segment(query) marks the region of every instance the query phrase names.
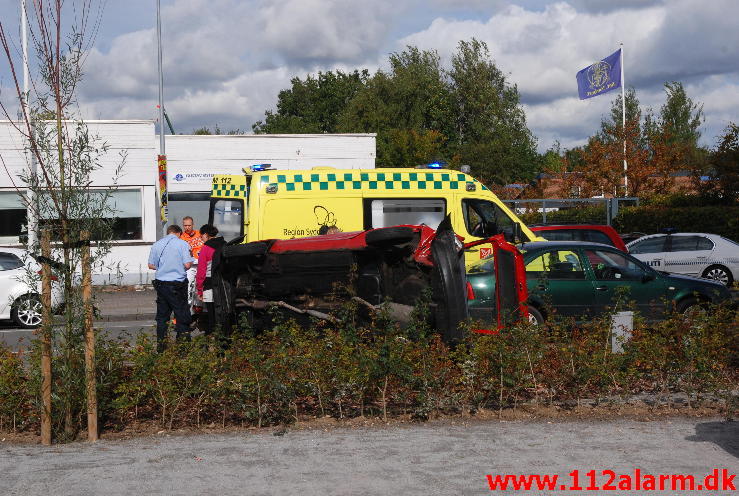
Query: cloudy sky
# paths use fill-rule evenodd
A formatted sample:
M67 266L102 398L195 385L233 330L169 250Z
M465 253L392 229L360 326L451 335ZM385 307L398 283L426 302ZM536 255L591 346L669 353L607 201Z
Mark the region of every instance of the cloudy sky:
M625 74L627 86L634 86L643 106L658 110L664 101L663 82L682 81L691 97L704 105L703 143L710 146L729 121L739 122L739 28L739 1L730 0L571 0L558 2L523 0L162 0L165 92L165 105L178 134L203 126L250 130L253 123L275 106L278 91L288 86L290 78L323 70L367 68L373 71L386 66L388 54L410 45L437 50L446 64L460 39L478 38L488 43L494 61L518 87L530 126L542 152L556 140L566 147L583 144L609 110L615 92L585 101L578 100L575 72L615 51L622 41L625 47ZM98 35L86 61L85 80L79 95L84 117L106 119L154 119L157 113L156 0L109 0L105 6ZM19 19L19 0L0 0L0 16L7 27ZM1 68L0 85L7 87L7 70Z

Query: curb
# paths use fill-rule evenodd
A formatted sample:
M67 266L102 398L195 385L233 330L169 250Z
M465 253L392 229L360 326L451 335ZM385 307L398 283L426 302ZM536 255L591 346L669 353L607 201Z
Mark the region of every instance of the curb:
M96 322L104 322L127 321L149 321L153 322L155 319L155 313L147 313L145 314L125 314L103 315L95 319Z

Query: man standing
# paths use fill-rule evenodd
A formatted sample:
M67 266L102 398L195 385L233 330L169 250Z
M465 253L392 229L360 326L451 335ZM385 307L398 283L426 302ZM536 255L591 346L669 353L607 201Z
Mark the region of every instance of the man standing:
M194 230L194 223L193 218L189 216L186 216L182 219L184 231L180 234L180 238L188 243L189 247L190 247L192 256L197 260L198 258L199 252L204 242L201 238L201 234L198 230Z
M148 262L149 269L156 270L154 284L157 294L157 310L156 314L157 332L157 347L159 351L163 350L167 331L167 324L173 311L176 319L176 326L177 340L189 335L191 316L189 308L187 291L188 287L186 272L191 266L194 259L190 254L190 246L178 236L183 232L178 225L171 225L167 230L167 235L152 245Z
M194 222L193 218L189 216L182 217L184 231L180 234L180 238L188 243L194 262L193 266L187 271L188 289L188 305L196 304L195 297L195 278L199 254L204 242L201 237L201 233L197 230L194 230Z

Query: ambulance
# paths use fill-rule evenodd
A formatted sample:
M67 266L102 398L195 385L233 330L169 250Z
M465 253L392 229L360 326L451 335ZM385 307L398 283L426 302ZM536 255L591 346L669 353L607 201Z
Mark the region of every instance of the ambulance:
M448 214L455 232L464 238L465 244L500 234L513 243L541 240L481 182L464 172L441 168L437 163L420 168L385 168L362 170L337 169L329 167L318 167L308 170L275 170L265 163L245 168L242 175L217 175L213 177L209 222L217 227L227 241L234 243L271 239L289 239L315 236L335 232L351 232L400 225L426 225L435 229ZM466 266L493 253L488 243L465 249Z

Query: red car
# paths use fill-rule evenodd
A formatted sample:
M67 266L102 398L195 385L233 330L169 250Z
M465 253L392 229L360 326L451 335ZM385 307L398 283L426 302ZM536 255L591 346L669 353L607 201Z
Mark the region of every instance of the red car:
M435 231L427 226L399 226L356 232L350 232L287 240L268 240L226 246L215 254L213 272L214 298L217 325L226 330L245 317L255 330L271 328L273 313L277 311L307 322L312 318L334 322L338 311L350 300L356 301L361 318L370 320L380 312L401 323L408 321L419 298L428 292L431 297L429 323L439 331L446 342L456 342L462 337L459 324L468 317L467 302L468 293L463 256L465 246L451 228L448 218ZM518 312L526 298L525 283L516 284L516 278L525 281L506 251L499 250L501 262L499 284L507 280L506 291L500 290L499 307L511 309L500 313L506 315Z
M549 241L577 241L592 242L610 245L622 251L628 252L624 242L616 231L611 226L591 224L574 224L548 225L540 225L528 226L533 232Z

